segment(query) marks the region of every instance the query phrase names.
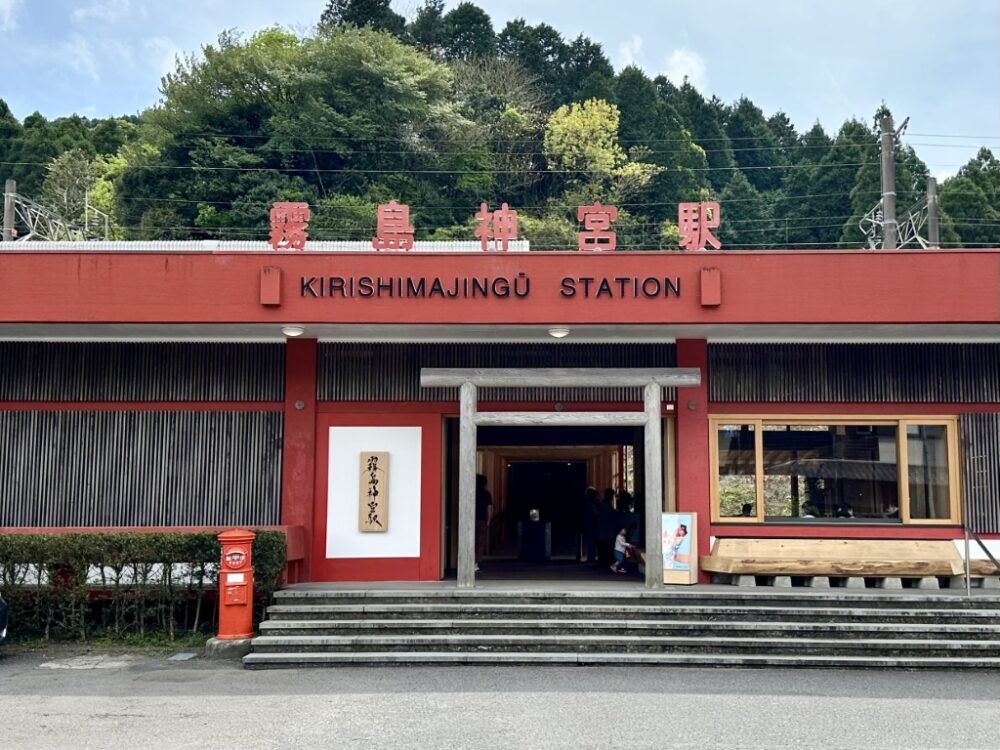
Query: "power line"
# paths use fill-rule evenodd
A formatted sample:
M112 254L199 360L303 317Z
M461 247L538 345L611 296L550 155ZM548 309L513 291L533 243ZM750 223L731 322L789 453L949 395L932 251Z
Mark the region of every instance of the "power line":
M129 202L152 203L172 203L206 205L233 206L240 198L220 200L143 197L116 195L115 199ZM427 205L406 204L412 210L463 210L476 211L481 207L477 204ZM825 197L840 197L851 201L851 196L843 192L830 193L787 195L774 196L774 202ZM511 207L517 210L553 210L557 209L576 210L580 204L561 204L547 203L534 205L518 204ZM677 201L663 201L661 202L623 202L614 204L619 208L639 208L677 205ZM373 208L377 205L373 202L365 206L353 206L320 204L324 211L363 211L369 208ZM273 202L269 201L241 201L240 206L270 207ZM763 196L756 198L734 199L727 200L725 204L755 202L767 199ZM856 192L854 196L865 195L878 196L879 190L869 190Z
M480 143L483 139L482 135L433 139L416 136L410 139L399 136L327 136L318 140L333 142L347 141L360 142L441 143L469 142ZM170 136L187 136L224 138L269 139L282 137L303 141L302 136L279 132L269 134L257 133L241 133L205 131L178 131L172 132L156 126L150 126ZM724 136L699 138L693 135L684 138L630 139L618 139L619 143L664 143L758 141L760 136ZM993 135L987 136L952 134L910 133L916 137L994 140L1000 140L1000 136ZM870 140L862 141L848 140L847 143L878 145L878 133L873 130L870 134ZM493 138L506 142L536 142L538 137L515 137L513 138ZM837 134L829 136L832 143L837 144ZM809 131L797 134L799 138L808 135Z
M129 166L128 169L165 170L190 170L201 171L262 173L273 172L291 174L308 174L312 173L333 174L430 174L453 175L492 174L567 174L572 175L587 174L589 170L583 169L563 170L547 169L523 169L511 170L477 169L446 170L434 169L408 169L404 168L388 169L355 168L273 167L248 167L192 165L158 165L138 164ZM709 172L761 170L856 167L878 164L874 159L870 161L826 164L822 163L807 163L780 165L681 168L667 171L682 172ZM11 166L47 166L48 162L14 161L0 161L0 165ZM960 164L926 164L930 167L949 168L965 166Z
M344 149L293 148L276 145L260 145L251 147L238 147L250 153L305 154L314 156L331 154L345 158L370 155L375 156L387 155L442 157L468 156L499 157L546 157L547 153L538 151L438 150L431 152L422 152L418 150L396 150L390 151L382 149L364 150L353 148L345 145ZM877 144L873 142L860 143L856 142L834 142L828 145L797 145L790 149L780 146L763 146L728 149L702 149L706 155L715 154L761 152L778 152L783 153L790 150L794 153L811 152L827 152L847 146L856 146L877 148ZM959 144L911 143L905 145L932 148L966 149L969 147ZM641 156L672 155L675 151L647 149ZM488 136L483 138L482 143L507 143L504 141L496 141Z

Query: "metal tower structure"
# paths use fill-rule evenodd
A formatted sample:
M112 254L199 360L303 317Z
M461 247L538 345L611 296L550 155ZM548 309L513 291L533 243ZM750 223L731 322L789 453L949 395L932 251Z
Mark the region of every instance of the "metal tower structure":
M49 241L80 241L96 239L109 240L110 216L85 202L83 226L69 221L54 210L17 193L15 180L8 180L5 185L4 197L3 230L2 240L6 242ZM22 227L25 231L19 233L16 227Z

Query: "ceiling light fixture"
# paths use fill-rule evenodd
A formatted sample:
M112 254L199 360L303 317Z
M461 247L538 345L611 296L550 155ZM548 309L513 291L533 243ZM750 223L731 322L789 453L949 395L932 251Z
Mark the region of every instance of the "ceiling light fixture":
M305 331L303 327L296 325L286 325L281 328L281 332L287 337L297 337L302 335Z
M561 327L548 328L548 334L554 338L560 339L565 337L570 334L570 329Z

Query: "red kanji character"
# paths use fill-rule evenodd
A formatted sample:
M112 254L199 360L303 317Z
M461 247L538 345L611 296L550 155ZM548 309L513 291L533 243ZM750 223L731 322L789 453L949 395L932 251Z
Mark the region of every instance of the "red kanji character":
M270 222L271 228L269 241L273 249L292 249L300 251L304 249L308 235L306 231L311 215L308 203L301 202L277 202L272 204L270 212Z
M578 206L578 220L583 221L586 231L578 233L578 247L579 251L592 250L607 250L611 251L616 249L616 233L609 230L611 223L617 219L618 215L617 208L613 206L603 206L600 202L596 202L591 206Z
M475 235L481 239L481 245L484 252L489 250L489 240L500 240L500 250L507 253L509 240L516 240L517 236L518 223L517 219L518 215L515 210L510 210L507 203L503 203L500 209L490 212L486 203L483 202L474 217L481 222L479 227L475 231Z
M721 218L719 204L714 201L704 203L683 203L678 205L678 227L681 238L681 246L688 250L704 251L706 242L717 250L721 248L721 243L709 230L719 227Z
M372 247L376 250L412 250L414 228L409 225L409 205L399 204L394 200L378 206L376 235L372 240Z

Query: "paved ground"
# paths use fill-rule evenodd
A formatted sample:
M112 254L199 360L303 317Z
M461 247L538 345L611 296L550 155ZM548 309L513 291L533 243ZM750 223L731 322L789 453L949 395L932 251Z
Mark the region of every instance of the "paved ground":
M136 748L394 748L491 748L566 749L793 748L1000 748L1000 674L798 670L716 670L652 668L350 668L327 670L244 671L235 664L201 661L171 662L161 655L122 655L116 652L27 654L9 651L0 653L0 747L11 749Z

